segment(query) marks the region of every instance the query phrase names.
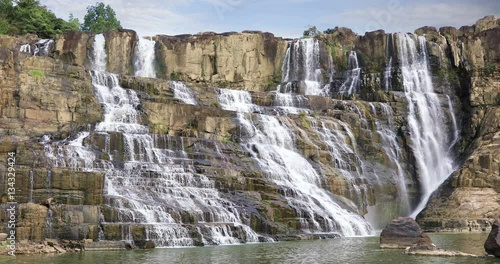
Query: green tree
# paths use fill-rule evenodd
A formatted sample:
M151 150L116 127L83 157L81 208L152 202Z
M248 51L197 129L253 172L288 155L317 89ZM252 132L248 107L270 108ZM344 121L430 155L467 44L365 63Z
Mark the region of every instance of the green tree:
M94 5L87 7L87 13L84 18L84 21L81 27L82 31L91 31L97 33L103 33L103 32L122 28L120 23L121 22L117 20L115 12L110 6L103 3L99 2Z
M45 38L50 38L62 33L72 30L79 29L62 19L57 18L53 12L42 6L38 0L0 0L0 34L8 34L12 35L29 33L36 34L40 37Z
M12 0L0 0L0 34L8 34L11 28L9 16L12 12L13 6Z
M337 28L333 29L329 28L322 33L327 34L331 34L335 33L336 29Z
M306 37L313 37L313 36L321 34L321 33L317 28L316 26L309 26L309 28L304 31L303 36Z
M15 2L18 4L14 7L10 17L11 21L11 26L10 34L21 34L34 33L41 37L50 37L55 35L61 33L60 28L56 28L56 24L58 19L55 14L48 10L45 6L41 6L38 0L19 0Z
M79 31L81 26L81 25L78 18L75 18L72 13L70 13L68 21L68 23L69 29L70 27L72 31Z

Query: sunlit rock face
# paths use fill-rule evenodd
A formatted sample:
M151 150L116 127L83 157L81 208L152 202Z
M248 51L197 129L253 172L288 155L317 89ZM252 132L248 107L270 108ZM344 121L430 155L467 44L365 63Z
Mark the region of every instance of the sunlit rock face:
M101 35L90 33L69 33L50 40L39 40L36 36L0 37L1 137L0 153L3 169L9 152L16 152L18 202L23 213L18 229L20 238L36 240L50 238L136 241L161 246L197 246L341 236L363 236L380 229L397 216L415 216L423 229L484 228L499 215L499 95L498 65L500 28L496 17L486 17L470 27L437 29L427 27L416 30L415 34L389 34L378 30L359 36L344 27L309 39L286 40L268 33L256 32L140 37L132 30L111 31ZM7 202L6 187L2 192L2 202Z

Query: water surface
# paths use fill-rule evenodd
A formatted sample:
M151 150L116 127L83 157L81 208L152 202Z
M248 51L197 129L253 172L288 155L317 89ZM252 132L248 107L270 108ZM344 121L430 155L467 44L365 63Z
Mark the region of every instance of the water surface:
M179 263L250 264L291 263L381 263L385 264L396 263L412 264L431 263L454 263L463 264L476 263L481 264L486 263L500 263L497 259L490 257L484 258L409 256L405 255L402 250L379 250L379 237L360 237L358 238L345 238L322 240L286 242L259 244L190 248L168 248L149 250L143 250L112 252L94 252L72 253L56 256L19 256L14 260L10 258L0 257L0 263L41 263L62 264L83 263L87 264L96 263L120 263L134 264ZM483 244L488 233L471 233L465 232L452 234L429 234L435 244L442 248L459 250L469 253L480 255L484 254Z

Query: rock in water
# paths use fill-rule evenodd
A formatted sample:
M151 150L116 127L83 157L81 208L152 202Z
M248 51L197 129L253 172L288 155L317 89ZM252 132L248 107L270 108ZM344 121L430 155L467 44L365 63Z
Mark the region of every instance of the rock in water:
M492 225L492 229L487 239L484 244L485 251L489 254L493 255L497 257L500 257L500 232L499 234L500 221L498 220Z
M413 218L407 217L398 217L390 222L383 230L380 236L380 248L397 248L404 249L415 244L433 246L431 239L425 234L418 224Z
M153 249L155 248L155 244L154 241L150 240L136 240L138 241L134 241L135 246L140 249Z

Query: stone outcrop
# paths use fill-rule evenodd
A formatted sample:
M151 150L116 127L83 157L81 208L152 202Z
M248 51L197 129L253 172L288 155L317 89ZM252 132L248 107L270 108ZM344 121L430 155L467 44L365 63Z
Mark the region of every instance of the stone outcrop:
M287 46L286 41L269 33L254 33L228 34L203 34L190 36L166 36L160 35L156 36L158 48L157 53L157 60L162 69L160 74L165 78L176 79L191 82L207 82L216 83L220 87L240 87L250 91L263 91L269 88L275 89L276 81L281 80L281 65Z
M103 33L106 40L107 59L108 71L113 73L128 74L134 74L134 57L136 50L136 45L138 38L136 31L124 29L122 30L110 31Z
M380 248L398 248L403 249L417 244L421 247L425 246L428 247L434 247L430 238L425 234L416 221L409 217L399 217L392 220L383 230L380 236Z
M497 220L492 226L492 228L488 237L484 244L485 251L489 254L493 255L497 257L500 257L500 232L499 234L500 221Z
M466 110L462 115L464 120L462 134L464 150L459 158L461 166L433 195L424 211L417 217L417 221L426 229L442 229L446 230L463 229L481 230L488 228L491 222L500 217L500 191L498 187L500 183L500 139L500 78L499 74L500 52L500 19L493 17L485 17L477 22L473 27L464 27L460 29L448 28L442 28L437 35L445 38L448 45L444 50L450 53L449 63L459 76L461 89L457 91Z
M97 233L97 223L99 222L98 205L102 203L103 175L50 168L45 157L44 148L39 142L43 136L57 140L67 138L87 129L102 118L102 109L94 94L90 76L82 65L78 66L77 56L67 55L74 60L69 64L63 61L46 57L32 56L19 52L19 46L6 44L0 48L0 79L1 95L0 112L2 121L0 123L0 156L3 161L0 166L2 171L6 171L7 152L16 152L16 193L15 202L19 203L18 213L17 240L41 240L50 231L55 236L62 238L84 238L85 234ZM2 184L1 192L2 212L6 205L8 184ZM49 231L46 223L51 216L54 221ZM2 36L2 43L13 43L20 40L9 40ZM2 218L2 231L7 226Z
M88 33L84 32L70 32L63 35L58 35L55 39L54 54L60 58L61 60L70 65L89 65L88 50L92 47L93 43L93 34Z
M466 253L460 251L450 250L440 249L435 246L421 245L417 244L412 246L405 249L405 253L409 255L428 256L432 256L453 257L478 257L477 255Z

